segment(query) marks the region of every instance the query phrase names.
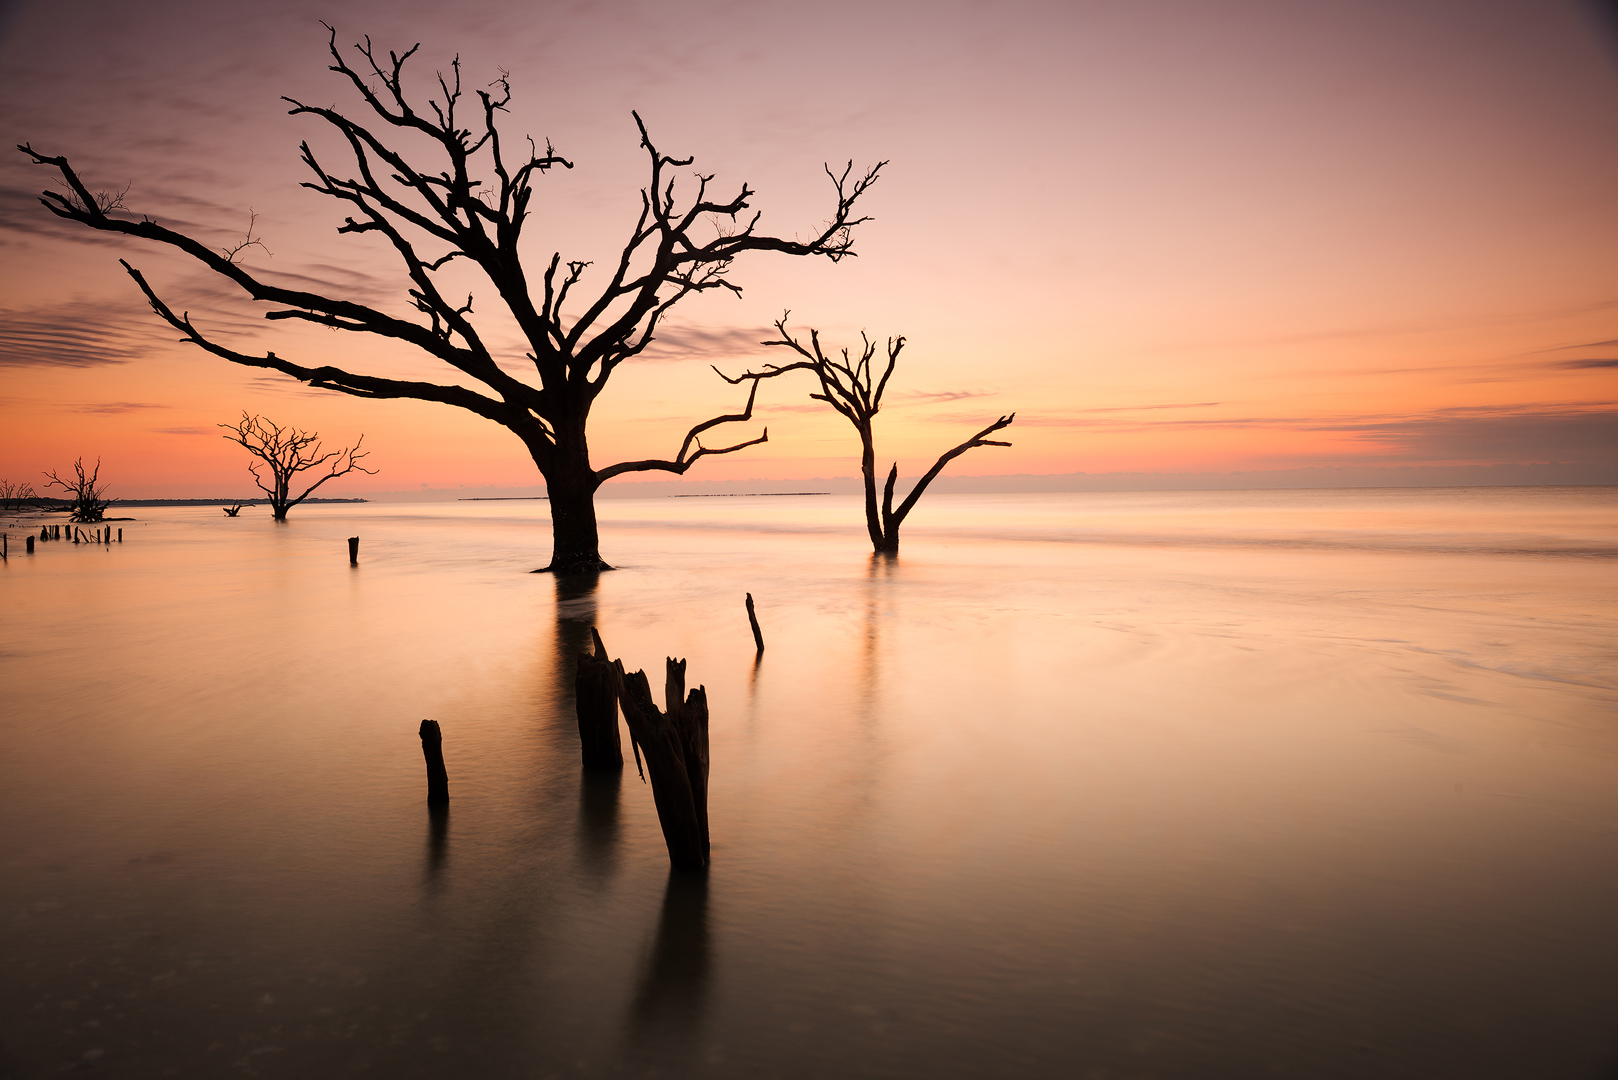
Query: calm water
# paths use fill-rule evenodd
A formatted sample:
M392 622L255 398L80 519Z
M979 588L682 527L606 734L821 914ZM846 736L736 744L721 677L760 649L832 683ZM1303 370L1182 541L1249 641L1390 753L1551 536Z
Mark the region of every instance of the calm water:
M526 573L549 553L543 502L302 507L280 528L262 510L137 509L120 547L47 545L0 568L0 1076L759 1077L1592 1077L1616 1075L1618 1039L1618 488L934 496L917 512L898 563L871 563L851 498L717 498L603 502L605 555L623 568L590 585ZM712 701L713 869L705 882L670 878L650 794L630 769L621 784L582 782L570 699L572 660L594 624L633 669L682 655ZM453 804L446 826L428 820L417 724L442 722ZM769 650L756 666L743 593L756 596ZM344 537L362 536L361 566L349 569Z

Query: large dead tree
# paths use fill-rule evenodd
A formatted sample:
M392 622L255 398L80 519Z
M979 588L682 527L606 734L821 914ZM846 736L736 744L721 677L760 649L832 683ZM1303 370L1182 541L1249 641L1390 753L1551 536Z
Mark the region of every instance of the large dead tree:
M656 470L682 474L704 456L728 453L766 441L768 433L729 446L707 447L702 435L723 423L750 420L758 381L753 380L744 409L693 425L673 458L626 461L596 469L591 463L586 428L591 409L618 366L647 349L668 310L691 293L741 289L725 275L735 257L754 250L838 260L852 254L856 205L886 162L863 173L826 168L836 194L831 217L800 240L759 234L757 213L743 217L755 192L745 184L729 199L710 195L712 176L695 174L689 199L677 198L675 172L692 163L658 151L638 113L633 114L650 167L638 217L616 261L585 281L590 263L553 256L533 283L518 251L539 174L574 166L547 143L543 152L528 138L513 157L495 123L512 96L504 73L470 103L462 93L459 58L418 108L405 91L403 70L416 49L381 56L366 38L353 65L344 59L333 29L328 43L333 70L352 84L379 133L338 111L289 99L290 114L317 117L342 136L353 163L335 172L302 143L302 159L314 178L303 186L349 205L340 233L380 235L395 249L408 279L407 296L419 317L399 318L364 304L270 283L241 266L237 256L255 239L221 251L124 209L125 192L93 192L65 159L18 147L35 162L58 170L66 190L41 193L50 212L98 230L151 240L178 249L239 287L252 300L274 305L269 320L294 320L409 342L459 373L447 382L407 381L235 350L174 311L136 268L123 263L158 315L200 348L233 363L280 371L314 386L365 398L411 398L452 404L505 426L523 441L546 482L553 521L553 556L547 569L558 573L602 570L593 497L602 482L625 473ZM443 268L462 259L480 270L521 331L536 384L509 372L520 358L499 356L478 331L470 295L463 304L440 285ZM414 165L395 147L401 139L423 136L431 144L432 163ZM704 240L697 231L715 220L727 223Z
M306 499L323 483L355 471L374 476L377 471L360 466L359 461L369 456L369 452L361 450L363 433L354 446L325 451L318 433L279 425L265 418L244 412L238 424L218 424L229 432L224 438L240 445L258 460L249 464L248 469L259 489L265 492L272 509L273 521L285 521L289 510ZM293 495L293 484L304 471L319 477L299 494ZM260 468L269 470L268 484ZM226 514L236 516L228 507Z
M857 360L846 347L829 355L821 346L818 330L810 329L808 346L787 332L785 315L773 324L782 337L763 344L789 348L803 358L785 365L766 365L763 371L748 372L734 379L719 374L733 384L750 379L756 389L757 381L797 370L811 371L818 379L821 390L809 397L826 403L852 423L861 439L866 524L874 551L880 554L898 553L900 527L930 484L952 460L974 447L1012 445L1007 442L988 439L989 435L1012 424L1015 414L1005 415L959 445L941 455L931 468L919 479L896 509L893 502L899 467L894 463L887 477L879 508L877 496L873 420L880 410L882 398L906 341L903 337L889 338L886 343L886 361L879 374L872 364L879 346L862 333L862 350Z

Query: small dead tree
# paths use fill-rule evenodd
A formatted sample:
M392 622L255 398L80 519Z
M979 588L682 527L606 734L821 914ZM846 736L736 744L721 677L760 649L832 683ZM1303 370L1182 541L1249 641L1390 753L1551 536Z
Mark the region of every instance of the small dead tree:
M265 418L244 412L237 425L219 424L231 433L223 437L240 445L259 460L247 466L257 485L268 497L274 520L284 521L290 508L302 502L326 481L357 471L375 476L376 471L357 464L370 453L362 451L363 433L354 446L323 452L319 434L291 427L283 427ZM320 469L326 471L300 494L292 495L292 486L298 473ZM265 482L261 467L269 469L269 483Z
M900 526L930 484L949 462L972 448L983 446L1011 446L1009 442L987 439L990 434L1011 425L1016 414L1004 415L964 442L941 455L931 468L919 479L897 508L892 505L899 467L894 463L887 477L879 508L876 484L873 421L906 340L903 336L886 340L886 362L878 375L872 364L879 346L862 333L862 350L856 360L846 347L829 356L822 347L817 330L810 328L807 347L786 330L787 313L773 324L782 337L763 344L790 348L804 358L785 365L766 365L762 372L748 372L734 379L720 373L728 382L756 381L798 370L808 370L817 376L821 389L810 398L825 402L853 424L861 439L866 522L875 553L898 553Z
M73 463L74 476L64 480L54 471L45 471L48 482L43 486L61 488L69 498L70 521L84 523L101 521L111 501L106 498L106 488L98 482L99 460L87 475L81 457Z
M31 504L38 497L29 482L12 481L7 479L0 479L0 511L11 513L16 512Z

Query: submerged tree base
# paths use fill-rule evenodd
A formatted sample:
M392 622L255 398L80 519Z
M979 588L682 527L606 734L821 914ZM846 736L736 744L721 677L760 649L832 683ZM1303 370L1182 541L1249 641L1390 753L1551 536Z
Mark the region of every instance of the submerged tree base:
M545 567L531 571L531 573L550 573L559 576L567 576L615 570L615 568L601 560L598 556L570 558L565 560L555 560Z

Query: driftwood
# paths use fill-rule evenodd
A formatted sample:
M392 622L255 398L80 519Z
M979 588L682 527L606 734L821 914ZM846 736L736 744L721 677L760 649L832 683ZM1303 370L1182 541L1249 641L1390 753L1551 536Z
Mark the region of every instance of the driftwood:
M598 632L592 627L593 654L579 654L575 682L575 701L583 767L587 770L621 770L623 766L618 724L619 671L610 660Z
M428 791L427 804L431 807L447 807L449 800L447 781L447 773L442 751L442 736L439 724L435 720L423 719L419 732L426 764Z
M672 865L680 870L702 870L709 865L709 839L707 801L709 771L708 710L704 686L685 694L685 661L668 658L665 688L665 711L659 711L653 700L648 680L644 670L626 674L621 659L613 662L620 686L620 702L635 750L644 760Z

